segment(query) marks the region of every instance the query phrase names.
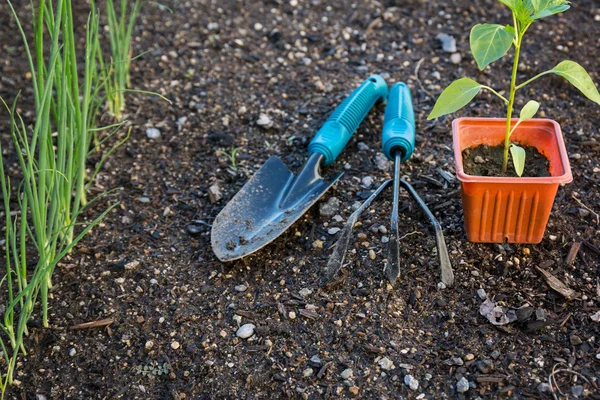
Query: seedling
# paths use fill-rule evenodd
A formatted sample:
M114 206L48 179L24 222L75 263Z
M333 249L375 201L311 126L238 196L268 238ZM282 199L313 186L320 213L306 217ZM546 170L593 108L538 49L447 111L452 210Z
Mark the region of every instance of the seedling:
M483 70L493 62L501 58L514 46L515 51L508 99L503 96L491 87L483 85L469 78L461 78L454 82L442 92L429 116L428 120L452 113L464 107L483 89L487 89L502 100L507 106L503 161L503 173L507 172L509 149L511 154L516 173L521 177L525 163L525 150L510 140L511 135L520 123L532 118L537 112L540 104L532 99L522 109L518 121L512 126L512 116L516 92L537 79L545 75L552 74L561 76L582 92L583 95L600 105L600 95L590 76L582 66L573 61L563 61L551 69L537 75L521 84L517 84L517 71L519 64L519 58L525 34L532 24L537 20L563 12L570 8L568 0L498 0L512 11L513 25L485 24L478 24L473 27L470 34L470 48L479 69Z
M221 150L218 153L218 155L222 155L228 158L231 164L230 167L232 171L237 171L236 156L239 148L235 147L232 146L231 150L229 153L225 151Z
M170 373L169 365L167 362L160 364L154 361L149 364L143 366L139 364L136 368L136 374L145 376L151 379L155 379L157 376L166 375Z

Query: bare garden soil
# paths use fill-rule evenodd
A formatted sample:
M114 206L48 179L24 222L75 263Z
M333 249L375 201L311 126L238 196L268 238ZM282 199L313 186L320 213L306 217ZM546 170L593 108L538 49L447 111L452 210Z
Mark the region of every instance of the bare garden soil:
M134 54L145 53L133 63L133 87L158 92L171 99L172 105L152 96L128 94L127 116L133 137L110 157L93 188L94 192L123 188L94 205L84 217L90 221L112 202L121 202L56 269L50 305L50 329L41 328L39 314L30 324L30 333L9 398L40 399L376 398L513 398L552 399L543 384L556 369L555 378L563 393L600 398L600 324L590 317L600 309L600 139L600 109L559 78L545 77L519 93L517 108L533 98L542 101L542 114L560 122L573 168L574 183L560 187L544 240L538 245L475 244L466 242L458 181L454 180L450 117L428 122L426 118L441 90L456 78L467 76L498 89L508 86L509 57L479 73L468 49L468 31L478 21L510 23L508 11L496 0L267 1L193 0L167 2L173 14L148 4L135 31ZM376 105L335 164L322 172L328 176L345 170L343 179L321 200L340 199L339 218L321 214L318 204L276 241L251 257L224 265L215 258L210 248L210 225L220 210L269 156L278 155L294 171L307 159L307 143L336 105L371 73L382 73L388 82L406 81L412 90L418 127L415 154L402 167L403 176L412 183L443 225L457 282L454 288L440 289L434 237L424 216L405 193L401 199L402 277L392 288L383 274L385 228L389 222L391 194L387 193L363 216L343 279L334 285L320 286L322 272L337 236L328 232L352 213L352 204L365 199L374 186L391 177L391 166L381 159L381 126L385 105ZM552 67L565 58L576 60L600 83L600 8L595 0L578 0L567 13L536 24L525 47L519 82ZM11 102L21 89L20 110L31 122L32 96L24 51L5 2L0 2L0 95ZM479 314L483 292L495 303L517 312L518 320L498 327ZM501 117L504 106L489 94L483 94L457 116ZM549 287L536 267L541 267L578 293L569 301ZM455 36L461 61L454 65L436 37L439 32ZM256 325L254 337L244 340L235 336L240 323ZM6 113L0 115L0 138L4 147L10 143ZM111 319L109 326L73 330L80 323ZM236 171L219 151L228 151L239 147ZM78 17L83 27L88 11L86 2L78 2ZM20 16L29 16L29 1L15 2ZM472 386L460 395L456 386L463 376ZM150 126L159 129L162 136L151 140L145 133ZM420 383L413 391L404 382L409 374Z

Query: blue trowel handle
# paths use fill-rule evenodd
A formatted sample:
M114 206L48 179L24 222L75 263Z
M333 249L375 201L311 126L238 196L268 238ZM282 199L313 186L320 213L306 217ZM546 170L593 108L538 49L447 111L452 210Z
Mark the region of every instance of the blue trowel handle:
M411 94L409 89L405 83L400 82L393 85L389 92L388 101L385 112L382 139L382 146L384 154L388 159L394 161L394 155L396 151L400 151L402 155L401 161L405 161L409 159L414 150L415 140L415 119Z
M381 101L385 101L388 91L387 84L381 76L377 75L373 75L366 80L345 99L334 111L312 140L309 146L309 154L318 153L324 155L324 165L329 165L333 163L346 145L354 132L376 102Z

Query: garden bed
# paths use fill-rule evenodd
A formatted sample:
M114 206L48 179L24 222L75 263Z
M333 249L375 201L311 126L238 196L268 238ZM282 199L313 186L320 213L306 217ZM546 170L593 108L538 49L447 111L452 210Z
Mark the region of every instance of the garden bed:
M134 53L147 52L132 64L132 86L165 95L173 104L152 96L129 94L127 112L133 137L109 158L97 180L96 191L122 187L115 195L99 202L85 217L92 219L114 200L122 202L57 267L49 310L51 329L41 329L39 313L30 324L30 334L10 396L35 399L36 393L51 398L219 398L359 396L363 398L453 394L462 377L475 384L464 396L493 398L501 394L540 398L552 396L539 390L554 369L569 369L585 376L590 383L570 372L555 373L562 391L594 390L600 379L600 324L589 317L599 310L600 210L600 110L558 77L549 79L553 88L540 111L562 124L575 180L559 190L544 240L538 245L471 244L465 240L458 182L453 179L450 118L425 121L438 93L454 79L469 74L488 86L511 60L501 60L480 74L470 54L464 27L507 11L495 1L446 1L368 2L289 2L221 2L218 8L210 1L168 2L173 14L148 5L135 32ZM338 102L371 73L382 73L389 83L402 80L411 86L417 120L417 141L414 156L401 168L443 225L457 283L453 289L439 289L434 239L424 217L405 193L402 198L401 217L403 272L394 289L387 282L382 271L386 245L381 242L389 223L391 191L377 201L355 230L361 237L342 281L321 287L322 272L336 238L328 229L343 226L314 207L274 243L246 259L223 265L212 253L208 226L226 203L270 155L279 155L293 171L306 160L308 142ZM529 78L567 57L581 63L599 83L597 38L600 31L600 10L592 0L580 0L567 13L542 24L534 33L542 45L562 52L523 53L531 68L518 72ZM352 213L351 205L369 196L368 177L378 184L392 175L380 152L384 105L376 105L326 176L344 170L345 175L321 202L335 196L341 203L338 213L344 220ZM29 84L23 49L5 3L0 3L2 58L0 66L0 95L8 101ZM496 327L479 313L484 294L509 308L532 307L518 311L519 321ZM548 271L579 294L570 302L549 287L536 266ZM496 98L484 92L462 116L488 116ZM454 35L461 58L443 51L437 33ZM239 321L256 325L254 338L245 341L236 337ZM114 321L107 327L71 329L78 324L107 319ZM219 150L229 151L239 147L235 172ZM534 83L517 96L521 107L536 90ZM33 99L26 90L19 104L26 117ZM1 143L8 143L8 121L0 118ZM409 374L419 381L418 391L412 391L404 382ZM149 139L147 128L158 128L161 137ZM78 16L83 25L89 10L82 6ZM166 363L166 374L148 376ZM339 375L350 367L353 376L346 380ZM147 365L150 374L137 373ZM24 4L18 13L28 15Z

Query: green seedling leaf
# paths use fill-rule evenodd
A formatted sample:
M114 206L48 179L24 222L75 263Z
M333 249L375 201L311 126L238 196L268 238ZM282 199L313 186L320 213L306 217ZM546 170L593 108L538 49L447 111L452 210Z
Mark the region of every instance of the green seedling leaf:
M525 121L530 119L534 117L537 112L540 106L539 102L532 100L530 100L521 110L519 119L522 121Z
M551 70L549 72L556 74L565 78L574 86L578 89L589 99L600 105L600 94L591 78L585 69L577 63L572 61L567 60L560 63Z
M514 11L515 10L517 1L520 1L518 0L499 0L499 2L505 5L510 8L510 9Z
M433 109L428 117L428 121L444 115L452 113L460 109L466 105L478 94L482 87L479 83L469 78L462 78L457 80L445 89L439 97Z
M486 66L504 56L511 47L515 36L514 28L508 26L504 26L496 24L477 24L472 29L470 35L470 43L471 51L475 59L480 70L484 70Z
M534 21L533 15L535 10L531 0L514 0L515 6L513 10L516 17L519 22L520 22L521 26L527 26Z
M533 19L539 19L543 18L563 12L570 8L569 2L565 0L531 0L534 8L534 12Z
M526 154L523 148L514 144L512 144L510 148L512 158L515 171L520 178L522 175L524 170Z

